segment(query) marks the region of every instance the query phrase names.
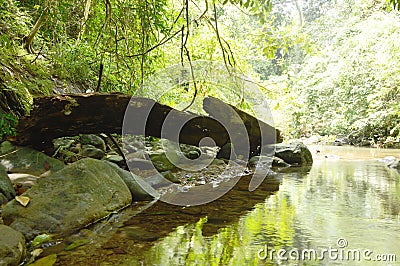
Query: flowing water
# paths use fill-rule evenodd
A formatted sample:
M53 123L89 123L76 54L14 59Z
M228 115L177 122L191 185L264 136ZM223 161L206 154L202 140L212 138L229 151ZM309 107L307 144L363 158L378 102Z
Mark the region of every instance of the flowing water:
M86 229L66 240L61 244L46 249L44 255L54 253L58 254L57 265L64 265L400 265L400 173L386 167L379 159L389 155L400 156L400 150L383 150L349 147L328 147L310 147L315 158L312 169L298 169L294 172L280 173L278 177L267 180L254 192L247 191L249 177L244 177L234 189L220 199L209 204L193 207L180 207L159 202L138 206L143 210L135 216L127 218L134 210L128 210L91 228ZM78 248L65 248L72 243L86 243Z

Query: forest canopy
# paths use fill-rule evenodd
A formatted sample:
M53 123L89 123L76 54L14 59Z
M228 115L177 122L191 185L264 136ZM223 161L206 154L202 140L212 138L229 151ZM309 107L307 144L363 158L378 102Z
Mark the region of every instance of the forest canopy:
M2 52L0 56L0 96L1 126L0 138L13 134L17 117L29 111L33 97L52 93L93 91L102 93L119 92L134 94L146 78L171 65L189 61L202 60L220 61L239 70L259 84L269 99L274 113L275 122L287 137L310 136L314 134L340 136L351 139L355 143L367 142L371 144L381 143L390 146L398 143L400 134L399 121L398 93L400 69L399 51L399 1L329 0L258 1L254 0L188 0L76 1L55 0L35 1L0 0L0 45Z

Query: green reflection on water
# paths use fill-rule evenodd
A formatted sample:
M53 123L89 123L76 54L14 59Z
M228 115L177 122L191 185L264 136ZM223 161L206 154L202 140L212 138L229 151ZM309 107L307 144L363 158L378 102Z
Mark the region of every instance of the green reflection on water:
M252 210L243 215L234 223L220 228L217 233L210 236L203 236L203 227L213 222L204 217L193 223L178 227L147 250L143 257L143 265L297 265L399 265L394 262L367 262L361 256L360 261L354 261L352 256L348 254L350 260L347 260L345 252L349 250L363 251L368 249L373 252L371 257L377 254L395 254L400 262L400 251L398 245L400 237L400 222L399 218L400 200L400 191L399 174L375 160L349 160L345 158L337 160L317 160L309 174L287 173L283 175L282 184L276 194L266 198L264 202L256 204ZM320 259L315 259L311 253L312 260L278 260L276 252L273 259L269 256L265 259L258 255L263 255L266 247L277 250L284 249L294 255L296 250L300 253L305 249L315 249ZM327 254L322 257L321 250L329 247L343 251L343 259L332 257L330 260ZM339 238L345 239L349 245L341 249L337 242ZM285 258L290 257L287 252Z

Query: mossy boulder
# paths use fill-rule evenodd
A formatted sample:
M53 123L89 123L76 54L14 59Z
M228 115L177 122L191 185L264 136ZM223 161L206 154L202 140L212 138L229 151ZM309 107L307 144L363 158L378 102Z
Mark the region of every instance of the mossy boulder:
M12 183L7 174L4 168L0 165L0 205L3 204L9 200L13 199L14 198L16 194Z
M292 143L282 143L276 144L274 145L275 151L275 156L282 159L283 160L287 163L291 165L302 166L312 165L313 161L311 152L310 151L307 147L307 146L300 142L296 142ZM271 146L267 147L271 149Z
M3 209L3 217L4 223L23 233L27 240L31 240L34 236L45 233L51 234L66 233L76 230L107 216L116 210L120 209L130 204L132 200L131 193L127 186L115 169L105 162L89 158L86 158L69 165L63 169L47 177L39 179L37 184L22 195L30 199L29 204L25 207L15 200L10 201Z
M38 176L49 170L53 172L62 169L65 165L64 163L58 160L48 156L40 152L30 148L24 147L15 147L16 149L3 155L0 159L0 164L5 168L7 172L12 173L24 173L33 175Z
M0 265L5 265L10 266L15 265L15 266L20 264L24 258L26 252L25 247L25 239L23 235L19 232L15 230L10 227L4 225L0 225Z
M159 196L158 192L154 189L145 181L140 177L132 173L122 169L113 163L105 161L105 163L109 164L119 175L128 187L132 195L133 201L151 200L155 198L158 198Z

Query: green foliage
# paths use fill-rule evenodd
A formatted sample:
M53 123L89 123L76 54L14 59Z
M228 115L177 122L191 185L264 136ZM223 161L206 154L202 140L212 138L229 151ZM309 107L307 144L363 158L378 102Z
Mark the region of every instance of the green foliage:
M10 114L0 113L0 140L3 139L5 139L5 137L11 137L15 136L16 132L16 127L17 121L16 117Z
M388 0L389 3L394 9L399 10L400 10L400 0Z
M292 120L289 131L299 136L312 134L329 135L341 135L349 137L355 144L367 141L373 144L379 143L383 145L388 136L399 139L398 123L400 118L398 109L399 97L398 89L400 84L399 60L400 48L398 41L400 36L400 16L394 12L388 14L378 2L375 10L361 1L353 1L351 6L340 9L337 5L331 8L336 14L333 19L325 20L321 26L319 18L310 28L320 28L319 32L325 31L324 36L319 42L321 49L319 53L309 57L302 66L302 70L295 78L291 90L297 94L294 100L295 104L291 110Z

